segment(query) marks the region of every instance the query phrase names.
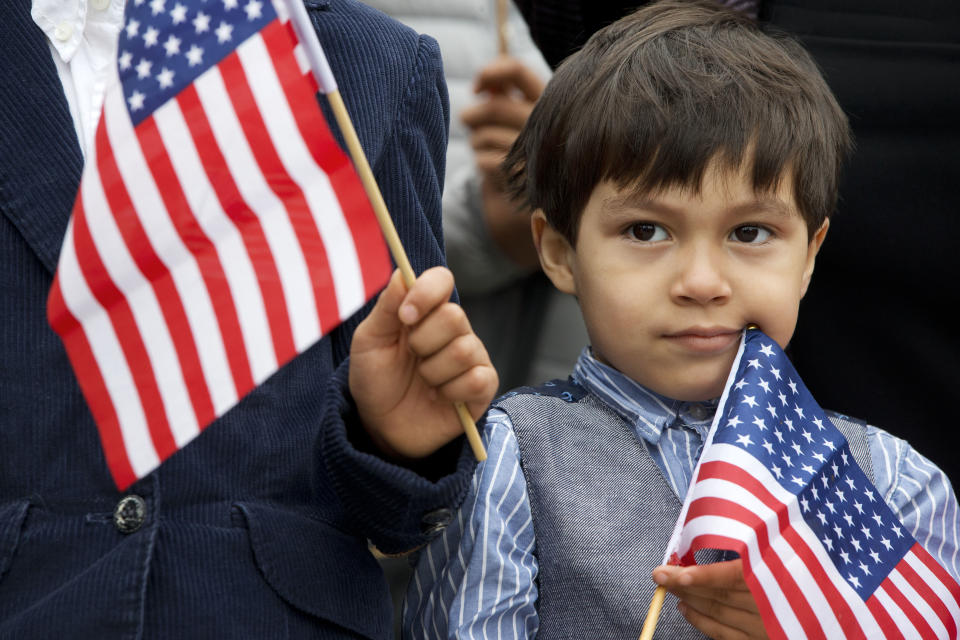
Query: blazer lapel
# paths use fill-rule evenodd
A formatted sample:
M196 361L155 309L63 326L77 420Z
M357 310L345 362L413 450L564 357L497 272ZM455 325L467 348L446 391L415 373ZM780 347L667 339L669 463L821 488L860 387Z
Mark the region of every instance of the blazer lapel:
M0 5L0 210L14 225L51 273L55 271L61 245L79 184L83 161L74 126L45 34L31 21L29 0L1 0Z

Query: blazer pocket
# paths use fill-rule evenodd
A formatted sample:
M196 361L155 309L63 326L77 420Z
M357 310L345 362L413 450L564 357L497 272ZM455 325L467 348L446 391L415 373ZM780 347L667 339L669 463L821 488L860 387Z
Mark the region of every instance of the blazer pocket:
M300 610L329 621L369 638L392 639L392 607L389 591L379 566L363 540L345 533L325 523L293 512L268 505L253 503L237 503L233 506L245 517L255 561L267 582L287 603Z
M2 580L17 550L24 521L30 504L28 500L20 500L0 505L0 580Z

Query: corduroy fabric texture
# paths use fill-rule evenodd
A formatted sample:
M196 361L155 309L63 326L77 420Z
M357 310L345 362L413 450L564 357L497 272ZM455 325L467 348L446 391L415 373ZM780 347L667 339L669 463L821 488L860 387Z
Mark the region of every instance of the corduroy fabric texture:
M367 545L368 537L383 549L404 550L426 543L424 516L441 507L454 508L468 486L473 467L472 457L446 454L448 475L433 482L352 447L363 438L346 394L346 357L356 317L284 367L181 451L127 491L145 499L145 520L136 532L121 534L112 517L120 497L104 464L99 438L61 345L45 320L46 297L80 176L80 154L60 83L42 32L30 20L30 0L0 2L0 607L0 638L51 637L141 638L224 637L391 637L391 606L382 574ZM443 261L439 215L448 114L437 44L353 0L310 3L312 18L398 230L417 272Z

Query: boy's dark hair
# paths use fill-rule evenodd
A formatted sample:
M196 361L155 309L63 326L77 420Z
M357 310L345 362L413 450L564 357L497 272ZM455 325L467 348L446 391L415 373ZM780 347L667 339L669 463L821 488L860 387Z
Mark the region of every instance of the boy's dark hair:
M552 78L503 164L510 190L525 206L543 210L550 224L574 244L582 212L596 184L606 180L647 193L679 185L699 190L705 170L715 158L732 170L745 166L757 193L775 191L786 172L792 175L795 200L811 235L835 209L840 167L852 144L846 118L807 51L783 33L765 32L749 18L707 0L664 0L645 7L595 33L581 50L565 60Z

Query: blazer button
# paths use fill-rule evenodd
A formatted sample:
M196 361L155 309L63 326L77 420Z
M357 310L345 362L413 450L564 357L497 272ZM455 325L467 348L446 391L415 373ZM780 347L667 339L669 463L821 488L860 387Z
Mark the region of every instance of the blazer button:
M124 497L119 501L114 511L113 518L115 525L121 533L128 534L135 532L142 526L146 518L146 504L143 498L135 494L131 494Z
M445 528L449 525L453 518L453 514L452 510L445 508L441 508L425 513L421 520L421 529L423 533L429 537L433 537L439 534Z

